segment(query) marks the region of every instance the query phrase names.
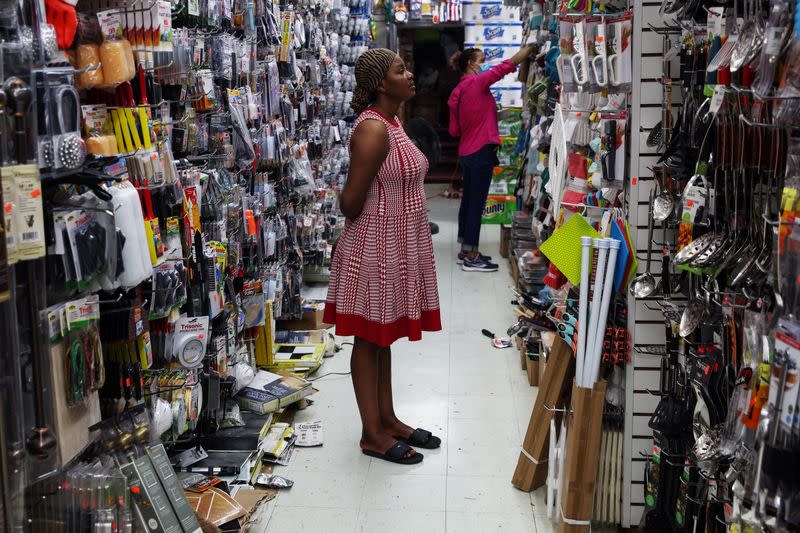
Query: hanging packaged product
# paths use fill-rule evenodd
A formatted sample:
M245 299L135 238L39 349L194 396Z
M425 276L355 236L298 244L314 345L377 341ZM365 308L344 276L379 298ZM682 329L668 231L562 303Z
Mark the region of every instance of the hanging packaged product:
M145 230L145 221L139 196L133 184L127 180L107 188L112 197L117 226L122 232L124 239L122 249L122 258L124 269L117 279L117 286L128 287L135 287L152 275L153 269L149 251L152 240L148 240ZM115 284L111 284L106 290L113 289Z
M72 407L86 405L91 393L102 388L105 384L106 374L102 348L97 322L99 318L99 304L96 294L87 297L57 305L47 311L48 336L52 346L61 345L54 353L63 353L63 370L57 374L63 377L64 383L55 383L55 389L64 394L67 406Z
M98 87L104 87L106 84L102 64L99 45L95 43L79 44L76 50L74 64L75 68L82 72L76 77L78 90L86 90Z
M187 283L184 265L182 261L165 261L154 268L152 278L152 286L150 319L154 320L168 316L173 310L182 306L187 301Z
M707 204L709 200L709 189L706 175L708 171L707 165L703 163L698 163L695 173L686 185L682 197L682 207L680 217L678 248L679 252L693 242L693 229L695 225L708 215L709 208ZM686 251L685 255L693 257L695 255L690 251ZM677 262L680 256L676 255Z
M632 89L632 51L631 40L633 36L633 10L625 12L621 17L606 18L606 37L609 41L610 48L607 59L609 78L608 93L629 93Z
M172 344L172 355L180 364L186 368L197 368L202 366L206 351L206 345L208 337L208 333L209 321L208 317L189 317L182 315L175 323Z
M115 9L98 12L97 16L104 42L100 45L100 60L102 64L105 84L109 86L114 86L134 78L136 71L131 43L124 36L121 13Z
M13 167L4 167L3 172L3 179L13 179L15 192L12 197L16 199L13 210L15 218L12 224L15 232L16 256L18 260L26 260L39 258L45 255L45 244L44 219L42 203L41 184L38 168L34 165L18 165Z
M600 163L602 178L602 187L615 187L621 189L624 183L626 163L625 154L626 142L625 138L627 119L627 114L623 112L616 114L603 114L600 123L603 147L600 158Z
M245 329L265 325L267 300L265 298L264 289L262 280L258 279L245 282L242 294L242 307L244 311L244 322L243 326Z
M87 153L94 155L109 157L117 155L120 151L109 118L107 106L100 104L98 105L87 105L81 106L81 110L84 123L84 131Z

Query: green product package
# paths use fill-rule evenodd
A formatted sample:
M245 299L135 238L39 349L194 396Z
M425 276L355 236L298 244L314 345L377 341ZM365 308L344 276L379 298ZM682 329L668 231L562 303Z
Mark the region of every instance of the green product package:
M510 225L512 221L512 214L516 209L516 196L502 196L488 196L485 205L482 220L482 224L506 224Z
M554 231L552 235L540 246L540 251L557 267L572 284L577 286L580 282L580 278L582 251L581 237L586 236L594 238L601 238L601 236L582 215L576 213L565 223Z

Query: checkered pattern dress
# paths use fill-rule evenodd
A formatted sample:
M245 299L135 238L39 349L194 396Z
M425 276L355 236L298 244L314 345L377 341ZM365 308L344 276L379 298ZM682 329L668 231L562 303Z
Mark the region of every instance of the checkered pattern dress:
M354 335L385 347L400 338L421 339L422 331L441 331L438 293L434 257L423 183L428 170L428 161L396 121L390 121L374 110L367 109L357 118L354 128L367 118L385 123L389 139L389 152L371 185L361 214L356 220L348 221L338 241L332 263L331 274L324 316L324 322L336 325L336 334L342 336Z

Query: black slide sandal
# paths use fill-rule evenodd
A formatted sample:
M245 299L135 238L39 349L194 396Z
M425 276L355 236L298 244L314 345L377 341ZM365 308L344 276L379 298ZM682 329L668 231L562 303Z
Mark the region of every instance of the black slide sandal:
M409 446L401 442L396 442L388 451L383 454L369 450L362 449L362 453L368 456L388 461L394 463L404 465L412 465L419 464L424 458L424 456L418 452L408 457L405 456L409 451L414 450Z
M416 428L410 437L406 438L395 436L395 438L399 441L412 446L425 449L438 449L441 445L441 439L435 436L429 431L420 428Z

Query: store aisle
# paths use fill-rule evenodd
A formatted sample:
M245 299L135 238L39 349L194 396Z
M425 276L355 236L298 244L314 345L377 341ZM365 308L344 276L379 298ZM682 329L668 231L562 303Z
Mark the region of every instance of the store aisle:
M498 257L499 227L484 228L483 252L495 256L502 268L495 274L465 273L455 264L457 200L431 199L431 219L440 225L440 233L434 236L444 330L415 343L399 342L394 347L394 384L398 415L411 425L427 428L444 439L441 450L426 452L423 464L411 467L395 465L363 456L358 447L360 425L349 376L330 375L319 380L313 406L298 414L298 420L321 420L324 425L324 447L296 450L290 466L275 471L294 480L295 486L272 502L254 529L271 533L323 532L328 533L408 533L422 531L433 533L484 533L488 532L521 533L551 530L546 518L538 518L540 506L533 507L531 495L516 490L510 482L536 393L520 370L518 351L494 349L480 332L483 327L501 335L515 319L509 303L511 282L507 261ZM349 371L349 345L322 366L317 375Z

